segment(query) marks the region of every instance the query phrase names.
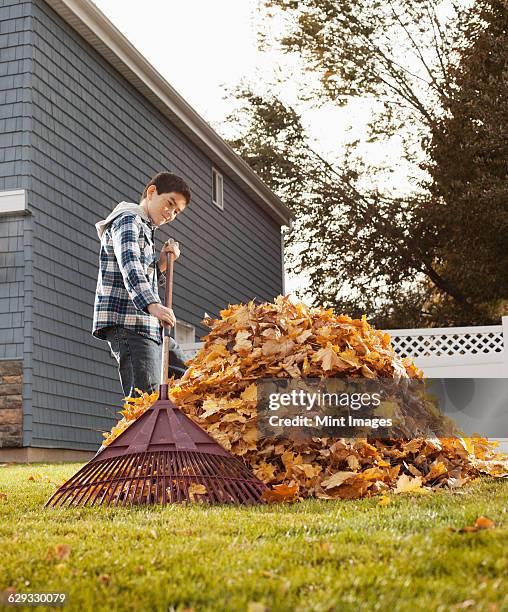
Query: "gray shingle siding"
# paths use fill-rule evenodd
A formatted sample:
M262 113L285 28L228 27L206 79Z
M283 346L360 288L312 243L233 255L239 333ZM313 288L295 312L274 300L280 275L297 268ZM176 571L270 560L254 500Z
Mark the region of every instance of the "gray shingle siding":
M14 2L5 0L0 2L0 170L0 191L28 188L29 182L29 150L31 83L32 65L32 2Z
M8 299L18 300L5 314L25 315L24 343L16 343L16 354L24 353L25 412L25 445L95 450L101 438L100 434L116 421L122 395L115 364L107 345L91 336L93 301L97 277L99 244L94 225L121 200L137 201L147 178L165 167L187 178L193 193L193 203L180 219L156 232L158 247L170 235L181 243L182 255L175 267L174 308L178 318L195 326L199 335L207 331L199 323L205 311L213 315L230 303L251 300L271 300L282 288L279 226L228 176L224 175L224 212L211 203L212 164L204 153L194 145L43 1L27 2L0 2L1 32L8 49L0 75L0 151L0 189L28 188L28 205L33 217L25 217L22 231L17 225L16 248L24 244L25 279L14 281L23 289L25 302L17 295ZM33 334L32 329L32 256L33 260Z
M24 280L25 276L24 255L24 217L9 216L0 218L0 359L23 359L24 335Z

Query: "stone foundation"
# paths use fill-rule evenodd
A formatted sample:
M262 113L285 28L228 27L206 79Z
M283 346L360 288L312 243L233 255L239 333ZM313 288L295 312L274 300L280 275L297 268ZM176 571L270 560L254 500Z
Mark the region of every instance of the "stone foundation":
M0 360L0 448L17 448L22 447L23 439L23 369L21 360Z

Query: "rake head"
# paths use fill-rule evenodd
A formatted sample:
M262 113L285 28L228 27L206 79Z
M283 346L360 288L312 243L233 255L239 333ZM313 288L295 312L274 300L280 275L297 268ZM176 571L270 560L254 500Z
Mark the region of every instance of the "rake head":
M262 502L261 496L268 487L253 475L249 469L237 458L230 454L167 398L167 385L161 385L159 400L103 450L57 490L44 506L72 506L161 504L189 501L248 505Z

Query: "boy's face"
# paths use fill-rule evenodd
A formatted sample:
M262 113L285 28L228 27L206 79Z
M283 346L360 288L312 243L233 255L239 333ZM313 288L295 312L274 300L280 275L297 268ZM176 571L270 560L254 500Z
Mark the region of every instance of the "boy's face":
M186 198L180 193L174 192L158 194L155 185L151 185L147 191L146 199L149 216L154 224L158 227L166 223L170 223L179 214L183 211L186 205Z

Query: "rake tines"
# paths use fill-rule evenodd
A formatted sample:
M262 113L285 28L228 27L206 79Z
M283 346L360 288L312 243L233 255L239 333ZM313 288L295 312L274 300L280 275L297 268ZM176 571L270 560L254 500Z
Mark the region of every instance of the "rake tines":
M262 501L261 496L267 487L236 457L230 454L168 399L160 399L99 454L60 487L47 502L46 506L72 506L161 504L190 501L231 504L252 504ZM161 396L167 398L167 386L161 384Z
M249 470L237 458L204 453L185 451L166 451L147 452L140 456L131 454L90 463L86 465L56 491L45 506L80 506L111 505L118 506L196 501L208 503L241 504L254 504L258 502L266 486L252 476Z

